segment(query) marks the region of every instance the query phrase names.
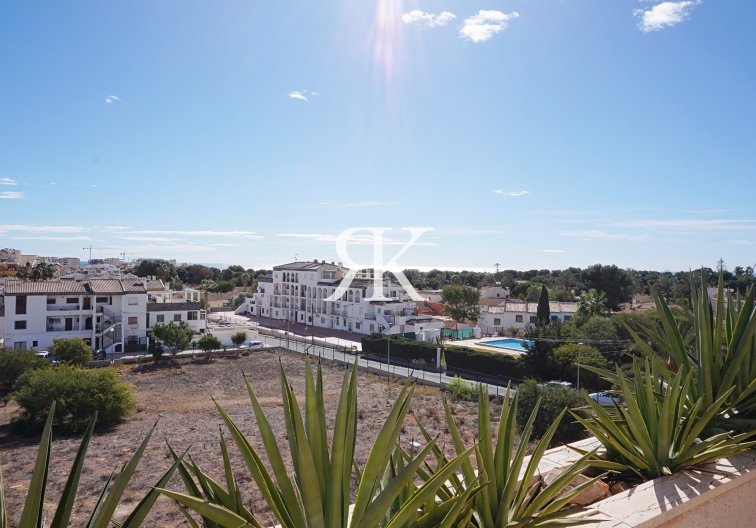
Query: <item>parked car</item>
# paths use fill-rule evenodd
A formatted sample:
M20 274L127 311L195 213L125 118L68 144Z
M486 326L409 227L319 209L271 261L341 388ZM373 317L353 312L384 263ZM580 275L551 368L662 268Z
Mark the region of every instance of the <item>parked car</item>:
M232 326L232 323L230 321L224 320L225 321L220 321L218 324L218 326L223 327L228 327Z
M605 391L601 392L590 393L589 397L595 401L600 405L605 406L611 406L616 404L620 404L622 401L621 397L615 395L610 392Z
M51 360L51 356L49 352L50 351L42 350L41 351L35 352L35 355L41 358L49 361Z
M255 349L262 348L266 345L262 342L260 341L248 341L244 343L238 348L243 349Z
M105 360L106 358L106 354L105 350L99 349L93 352L93 360Z

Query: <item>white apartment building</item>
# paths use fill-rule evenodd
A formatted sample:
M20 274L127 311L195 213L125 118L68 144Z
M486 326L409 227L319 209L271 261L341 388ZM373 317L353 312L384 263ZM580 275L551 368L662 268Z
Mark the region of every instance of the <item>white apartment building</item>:
M387 279L382 280L383 293L388 300L365 300L373 296L374 283L370 270L359 272L340 299L332 301L327 300L341 284L348 270L339 264L315 261L296 262L274 267L272 277L260 281L256 293L237 309L237 313L249 313L253 315L295 322L318 327L365 334L375 333L396 334L413 333L420 334L424 331L442 327L443 323L425 315L418 315L416 305L399 284Z
M207 327L206 312L202 307L199 290L189 288L179 291L173 291L167 288L149 291L147 307L147 325L148 333L155 324L166 324L184 322L197 333L202 334L206 332ZM154 281L162 284L161 281Z
M514 300L506 300L497 306L481 305L481 311L477 323L483 334L497 334L512 327L520 329L532 324L536 324L537 318L537 303ZM555 322L565 322L572 318L577 310L577 302L563 302L551 301L550 306L550 321Z
M146 311L148 286L144 280L89 279L85 281L67 280L36 281L7 280L5 284L3 310L0 314L0 327L6 348L14 349L44 349L50 347L57 338L83 338L93 349L102 349L109 353L126 352L146 344Z
M56 338L82 338L94 349L103 349L109 354L145 351L150 327L159 322L185 321L198 333L203 333L206 327L205 314L198 302L169 302L171 298L161 295L166 289L162 281L132 277L124 279L105 279L26 281L7 279L0 309L0 336L6 348L19 350L28 349L42 350L51 346Z

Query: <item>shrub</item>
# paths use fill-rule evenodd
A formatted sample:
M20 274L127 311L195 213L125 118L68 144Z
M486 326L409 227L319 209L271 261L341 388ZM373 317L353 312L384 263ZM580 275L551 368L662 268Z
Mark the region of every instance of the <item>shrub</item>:
M0 349L0 400L6 398L10 393L14 391L21 376L27 372L36 369L48 367L50 364L42 358L37 356L32 351L13 351L4 349Z
M498 381L506 379L522 380L525 376L525 367L523 361L518 357L503 353L477 350L454 346L445 346L444 351L447 363L447 370L452 372L456 371L467 373L477 374L485 378L494 378Z
M231 335L231 340L233 344L236 348L240 347L247 339L247 333L243 331L240 331L235 333Z
M13 397L22 408L22 419L32 428L38 428L44 423L53 402L57 401L56 423L69 426L74 431L83 430L96 411L98 426L110 426L121 422L135 409L136 403L132 387L119 379L116 371L110 368L87 370L65 365L53 368L32 370L23 376Z
M519 402L517 409L517 417L518 423L525 423L530 416L539 398L541 399L540 408L533 427L533 434L537 439L544 435L549 428L565 409L572 409L582 406L584 402L579 391L570 388L551 386L541 388L535 380L529 379L517 387ZM576 441L589 436L582 426L573 420L564 419L558 428L552 440L552 446Z
M205 354L207 359L210 359L210 355L213 351L221 348L222 344L218 338L210 334L206 334L201 338L197 341L198 346Z
M50 350L55 356L56 360L72 365L79 365L83 366L90 362L93 358L92 351L87 343L82 338L65 338L63 339L56 339Z
M418 361L423 361L431 366L435 366L436 356L436 346L432 344L402 337L391 337L390 352L392 359L402 360L407 362ZM388 350L387 336L379 334L372 334L362 338L362 352L368 354L382 358L386 358Z
M469 400L471 401L477 399L477 388L472 384L467 382L459 376L454 376L451 382L446 385L446 387L456 399Z
M562 369L558 379L576 382L578 365L582 367L592 367L598 369L605 369L609 367L609 363L599 350L590 345L575 343L569 343L558 346L553 352L554 362ZM589 390L601 390L610 388L611 384L607 382L594 372L585 368L581 368L579 382L579 386Z

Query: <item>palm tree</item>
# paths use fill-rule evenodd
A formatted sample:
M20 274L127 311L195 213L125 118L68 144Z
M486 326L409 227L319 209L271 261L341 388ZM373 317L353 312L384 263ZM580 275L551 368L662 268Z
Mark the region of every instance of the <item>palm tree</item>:
M581 293L577 301L578 312L589 318L597 316L603 317L607 317L610 312L607 303L606 294L595 289L592 288Z

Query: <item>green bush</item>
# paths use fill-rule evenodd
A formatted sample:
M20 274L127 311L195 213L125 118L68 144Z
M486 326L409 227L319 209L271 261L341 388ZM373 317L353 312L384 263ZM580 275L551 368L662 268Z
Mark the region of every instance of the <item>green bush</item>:
M583 406L584 402L579 391L574 389L554 386L540 387L535 380L529 379L517 387L519 402L517 409L517 419L518 423L524 424L530 416L539 397L541 398L540 408L534 424L533 433L536 438L540 438L560 415L564 409L572 409ZM558 428L551 442L552 446L576 441L587 437L589 435L582 426L573 419L565 418Z
M403 360L408 362L415 361L423 361L430 366L434 367L436 359L436 346L430 343L415 340L402 337L395 337L391 336L390 352L391 358ZM387 358L388 350L387 336L380 334L372 334L362 338L362 352L383 358Z
M93 358L92 351L87 343L82 338L67 338L63 339L56 339L50 350L58 361L73 365L79 365L83 366L90 362Z
M452 346L445 346L444 351L447 363L447 370L452 372L457 371L465 373L480 374L489 378L509 379L520 380L525 378L525 367L523 362L519 357L503 353L469 349L464 347Z
M27 372L35 369L44 368L50 366L49 362L40 357L35 355L32 351L13 351L2 348L0 351L0 400L4 399L12 392L16 389L20 377Z
M478 391L475 385L466 381L459 376L455 376L446 386L447 390L449 390L456 399L459 399L472 401L477 399L478 395Z
M65 365L61 365L54 368L40 369L29 371L21 379L13 396L22 409L22 418L31 429L42 427L53 401L57 401L56 424L69 426L72 431L83 430L96 411L98 415L97 422L98 426L107 427L121 422L137 407L132 386L120 380L115 370L110 368L88 370Z

